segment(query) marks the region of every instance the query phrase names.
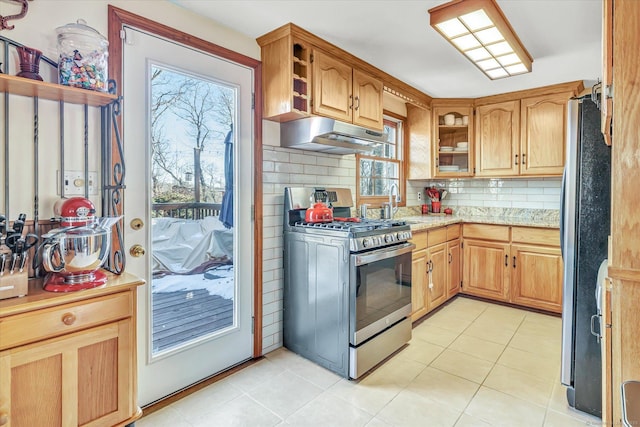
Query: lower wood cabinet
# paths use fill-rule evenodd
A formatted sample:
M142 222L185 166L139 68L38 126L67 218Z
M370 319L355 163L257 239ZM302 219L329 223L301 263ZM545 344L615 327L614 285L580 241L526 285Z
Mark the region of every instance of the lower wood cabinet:
M447 292L447 299L448 299L454 296L460 291L462 280L462 273L461 269L462 265L461 238L457 238L447 243L448 259L449 266L448 270L449 274Z
M463 246L463 281L462 292L469 294L501 301L508 301L508 293L510 276L509 261L509 243L465 239Z
M412 264L412 321L417 320L452 297L458 292L460 284L460 224L456 224L448 226L415 233L412 240L416 247L413 253Z
M412 256L412 322L427 314L428 310L426 296L425 283L428 283L427 274L428 267L427 262L427 252L426 248L414 250ZM425 238L428 233L425 232Z
M559 246L559 229L547 229L530 227L486 225L482 224L465 224L463 230L463 292L468 294L552 312L562 313L562 297L563 263Z
M562 309L562 294L563 264L560 249L540 246L511 245L511 252L513 267L510 301L515 304L523 305L534 308L561 313Z
M447 248L446 242L429 247L428 252L428 266L427 299L427 307L429 311L440 305L447 300L447 290L448 286L447 279L448 275Z
M37 309L22 311L16 306L0 306L0 425L19 427L115 426L129 424L139 417L141 413L137 405L136 386L135 295L138 282L107 295L103 292L82 291L84 299L78 300L78 293L51 297L68 303L39 308L37 302L30 304ZM39 297L30 291L24 301L28 304ZM12 310L16 314L4 315ZM46 299L50 295L38 295Z

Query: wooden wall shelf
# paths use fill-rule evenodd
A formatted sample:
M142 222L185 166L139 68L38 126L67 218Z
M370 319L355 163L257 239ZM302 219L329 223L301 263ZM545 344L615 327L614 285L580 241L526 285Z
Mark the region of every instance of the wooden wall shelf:
M5 74L0 74L0 91L23 96L39 98L76 104L85 104L91 106L105 106L117 99L117 95L71 87L14 76Z

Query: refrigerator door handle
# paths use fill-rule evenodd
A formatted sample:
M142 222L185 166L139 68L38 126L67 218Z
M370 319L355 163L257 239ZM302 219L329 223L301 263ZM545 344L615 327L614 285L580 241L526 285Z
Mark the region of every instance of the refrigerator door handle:
M599 314L595 314L591 316L591 323L590 328L591 330L591 334L595 336L598 343L600 343L602 338L601 332L602 330L601 320L601 316ZM595 332L595 325L597 321L599 331Z
M559 225L560 237L560 243L561 255L564 261L564 239L565 217L565 207L566 203L565 196L566 178L567 170L566 166L563 170L560 198L560 221Z

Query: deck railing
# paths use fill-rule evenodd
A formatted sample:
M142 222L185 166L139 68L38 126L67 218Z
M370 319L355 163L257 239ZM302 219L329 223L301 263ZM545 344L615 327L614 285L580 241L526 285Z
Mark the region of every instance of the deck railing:
M218 216L221 208L221 204L215 203L187 202L189 203L152 203L152 217L165 217L187 219L201 219L208 216Z

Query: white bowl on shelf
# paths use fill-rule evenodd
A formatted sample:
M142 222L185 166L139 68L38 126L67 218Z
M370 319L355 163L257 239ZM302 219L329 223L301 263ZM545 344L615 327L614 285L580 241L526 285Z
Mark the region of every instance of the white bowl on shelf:
M457 148L462 148L467 149L468 147L468 142L459 142L455 144Z
M465 146L464 148L458 147L456 147L452 150L455 152L467 152L468 150Z
M458 165L441 165L440 167L439 165L439 170L442 172L456 172L460 169Z
M454 114L448 114L444 115L444 124L448 126L451 126L455 124L455 118Z
M450 152L454 151L454 147L446 146L442 146L441 148L440 146L440 151L443 152Z

